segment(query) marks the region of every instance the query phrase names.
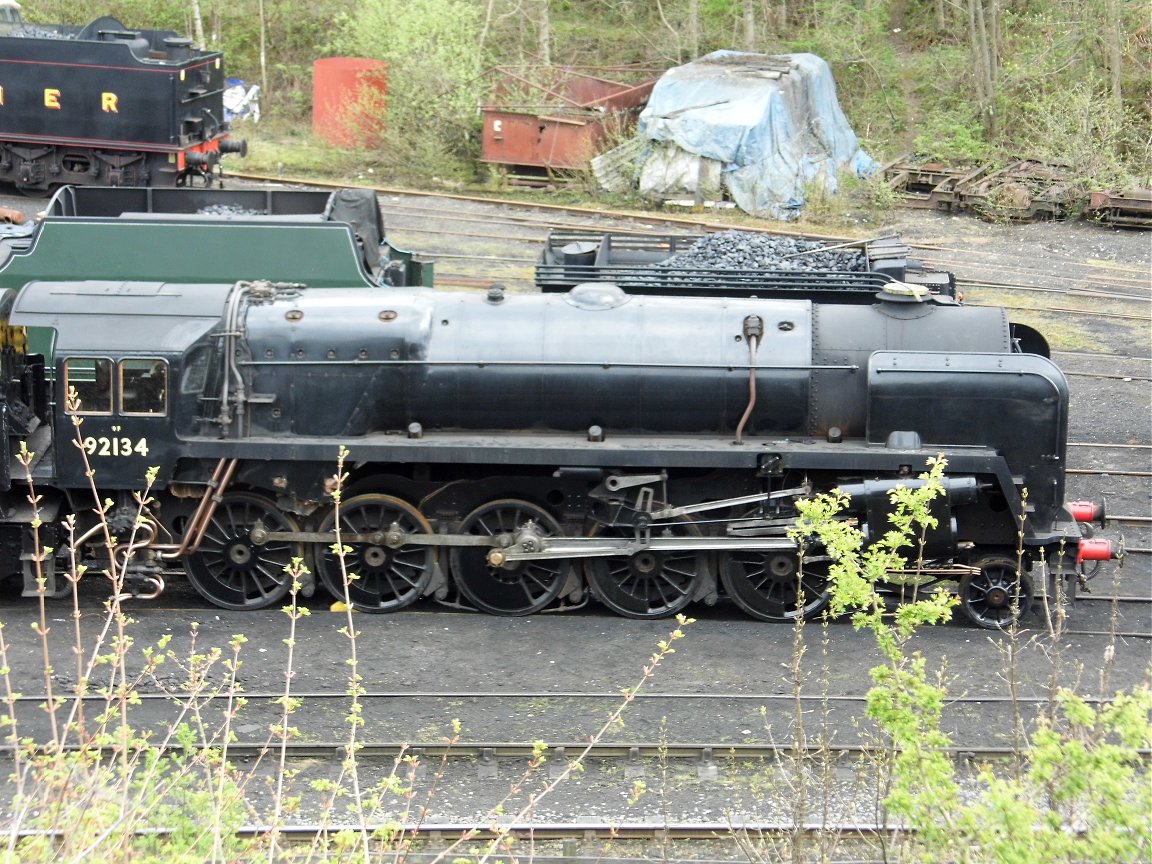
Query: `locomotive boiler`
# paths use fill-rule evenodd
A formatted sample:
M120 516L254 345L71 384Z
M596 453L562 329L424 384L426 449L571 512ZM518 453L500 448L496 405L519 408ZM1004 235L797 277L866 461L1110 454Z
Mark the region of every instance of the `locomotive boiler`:
M246 142L231 140L223 108L224 75L222 54L193 47L191 40L170 31L128 29L115 18L101 17L84 27L34 24L9 25L0 34L0 178L28 194L37 195L66 184L100 184L110 186L173 186L211 183L223 153L246 153Z
M1054 580L1072 578L1081 559L1112 557L1111 546L1086 539L1064 496L1068 395L1065 377L1046 357L1014 351L1021 341L1001 309L969 307L916 286L892 285L866 306L781 298L632 296L610 283L590 283L556 294L457 293L418 288L313 289L290 283L189 284L106 281L36 281L6 296L9 341L27 326L55 332L53 375L9 343L8 448L26 440L44 524L58 526L67 513L90 523L89 471L106 499L130 580L152 594L178 564L202 596L227 609L279 605L291 587L286 567L299 557L331 592L349 597L363 611L396 611L423 597L496 614L517 615L597 601L628 617L658 617L725 596L754 617L776 621L819 614L828 603L827 560L817 548L801 560L792 536L797 500L836 487L849 494L849 515L871 537L887 531L891 488L912 482L937 453L947 458L946 494L933 505L939 524L925 539L921 588L952 584L970 620L993 629L1015 621ZM10 468L1 542L23 556L26 592L37 591L25 522L27 481ZM138 526L132 497L156 465L147 518ZM340 447L349 448L339 483L335 478Z

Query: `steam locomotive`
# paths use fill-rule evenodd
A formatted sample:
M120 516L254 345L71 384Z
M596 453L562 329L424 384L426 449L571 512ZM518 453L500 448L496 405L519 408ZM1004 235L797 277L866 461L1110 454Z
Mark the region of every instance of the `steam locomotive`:
M110 558L137 595L157 595L171 569L180 565L199 594L225 609L254 609L282 603L291 586L287 569L297 557L336 595L349 597L363 612L394 612L424 597L499 615L522 615L598 602L623 615L650 619L725 597L755 618L778 622L819 615L829 602L828 559L818 547L801 556L791 535L800 499L838 486L849 498L848 514L869 537L888 530L893 486L913 483L932 455L946 457L945 495L933 504L939 525L925 537L924 566L911 586L894 573L892 593L951 586L970 621L987 628L1007 627L1061 580L1073 591L1078 564L1115 556L1110 542L1086 537L1082 524L1100 511L1064 502L1068 392L1064 375L1045 356L1016 349L1043 344L1034 332L1025 341L1001 309L970 307L920 286L892 282L866 303L819 303L793 297L632 295L611 282L585 282L555 293L447 292L418 287L311 288L283 281L208 282L34 280L0 298L4 326L0 561L20 562L25 594L65 591L63 550L78 546L95 567ZM54 333L51 361L27 352L24 334L31 327ZM113 542L94 516L90 477L96 485ZM135 497L154 468L143 520ZM29 485L38 497L33 532Z
M178 186L211 183L222 153L246 154L246 142L230 140L223 107L224 75L221 53L203 50L171 31L130 30L114 18L101 17L84 27L7 22L0 32L0 180L12 183L25 194L39 195L64 184L102 184L112 186ZM6 11L13 16L15 4L7 3Z

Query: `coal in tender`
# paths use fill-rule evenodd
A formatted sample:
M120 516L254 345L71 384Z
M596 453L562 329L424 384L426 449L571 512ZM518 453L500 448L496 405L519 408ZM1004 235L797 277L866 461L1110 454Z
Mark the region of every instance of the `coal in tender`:
M196 211L197 215L203 215L229 217L258 216L267 215L267 211L262 209L244 207L239 205L229 204L214 204L204 206Z
M55 29L39 27L34 24L24 24L18 28L13 30L9 35L18 38L46 39L65 40L73 40L77 37L75 33L68 33Z
M670 269L710 269L754 271L863 272L869 268L866 256L861 250L841 249L827 250L825 241L773 236L749 232L730 231L706 235L686 250L663 261L659 266Z

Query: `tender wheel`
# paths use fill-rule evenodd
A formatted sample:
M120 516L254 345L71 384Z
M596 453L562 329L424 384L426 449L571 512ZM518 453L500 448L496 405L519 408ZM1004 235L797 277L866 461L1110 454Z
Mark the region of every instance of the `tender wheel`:
M562 590L571 566L567 560L518 561L504 567L492 567L487 560L489 547L453 547L450 556L451 572L460 591L477 608L495 615L511 616L532 614L551 604ZM478 508L466 516L457 533L485 536L511 535L528 522L533 522L541 536L557 536L563 533L560 525L548 512L533 504L522 500L509 499L493 501Z
M777 622L795 621L798 617L808 621L817 617L829 606L830 594L826 562L805 561L802 573L796 552L749 551L726 552L721 558L720 568L722 582L729 597L746 613L761 620Z
M436 554L433 546L408 545L392 548L387 544L385 534L395 525L404 533L433 533L431 526L418 510L400 499L380 494L366 494L346 499L339 508L341 543L353 551L345 555L342 569L340 558L329 546L317 552L317 564L323 585L337 598L345 597L345 569L349 577L347 591L354 607L361 611L379 613L392 612L410 605L425 593L433 574ZM336 508L321 522L320 531L333 531L336 523ZM374 534L370 540L353 540L349 538Z
M978 626L989 629L1006 629L1019 620L1030 610L1033 599L1033 585L1030 577L1024 572L1017 573L1017 561L1006 557L995 557L978 562L979 572L964 575L959 584L960 606L966 616Z
M273 502L255 494L235 492L224 495L214 512L197 552L187 558L184 567L190 582L199 593L215 605L232 610L247 610L267 607L282 601L291 588L291 578L286 571L292 560L303 556L302 543L275 540L262 544L253 543L250 536L253 528L260 527L269 532L297 532L301 529L293 518L277 509Z
M642 551L630 556L592 558L585 561L585 575L594 594L600 601L617 613L631 618L657 618L670 616L682 610L696 595L700 586L713 576L710 556L705 552L680 551L668 552ZM652 528L651 537L701 536L699 529L689 520ZM604 528L593 533L607 537L631 537L629 529Z

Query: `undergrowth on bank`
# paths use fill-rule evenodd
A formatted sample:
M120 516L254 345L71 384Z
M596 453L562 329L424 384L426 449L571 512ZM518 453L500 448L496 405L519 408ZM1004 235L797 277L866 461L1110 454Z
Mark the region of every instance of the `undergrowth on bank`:
M239 765L231 752L249 710L239 674L251 649L241 633L211 645L193 623L186 652L177 652L168 636L151 645L137 645L124 591L126 561L104 572L88 572L74 551L70 558L71 629L55 632L41 571L37 634L42 654L42 680L18 682L10 667L10 644L0 623L0 729L9 751L9 793L0 830L0 864L55 861L148 862L248 862L407 861L415 851L427 851L422 830L436 811L447 755L437 762L407 747L380 780L370 781L364 765L363 617L353 614L347 588L358 576L345 567L350 549L338 534L334 546L344 574L345 720L344 757L321 780L310 780L289 761L290 748L311 705L294 691L300 624L310 613L300 602L306 567L297 559L289 567L293 588L284 607L286 662L277 718L259 731L265 749L252 765ZM851 793L871 806L880 827L870 846L888 862L1134 862L1147 860L1152 849L1148 820L1152 799L1141 751L1152 746L1152 697L1146 687L1093 702L1067 686L1084 672L1064 657L1064 609L1056 597L1043 634L1027 635L1014 628L998 642L1003 676L1016 696L1019 654L1026 640L1041 640L1053 658L1048 709L1029 730L1016 703L1015 755L1008 766L981 766L967 777L948 753L951 739L941 725L950 682L947 668L933 668L915 646L917 633L950 617L955 600L946 592L912 600L891 611L874 585L903 571L914 584L922 538L934 525L930 502L942 492L943 460L931 460L920 489L895 489L893 528L869 547L855 524L840 518L846 501L836 492L809 500L793 536L804 551L819 549L831 559L832 606L821 622L795 621L788 675L796 709L783 739L766 727L762 737L782 742L758 792L784 807L793 827L770 835L733 827L730 838L741 857L751 861L833 861L845 846L837 828L846 818L828 803L840 767L830 724L829 629L833 616L846 616L874 641L881 661L873 670L866 711L872 742ZM502 854L529 861L537 852L512 834L555 791L582 770L591 747L621 724L627 708L677 649L693 619L680 617L665 639L659 641L583 752L545 772L549 751L542 741L499 801L477 823L495 832L490 840L468 830L433 856L436 862L484 862ZM105 580L110 594L94 636L81 625L80 580ZM165 728L151 728L137 718L144 693L163 692L178 718ZM108 552L146 532L150 480L139 496L132 536L116 539L104 523L102 542ZM285 830L301 822L321 827L310 846L289 845ZM22 709L21 687L42 687L45 695L34 721ZM819 627L821 663L812 669L806 629ZM629 805L661 792L636 779L628 792ZM347 450L340 449L333 505L339 509ZM1110 692L1111 652L1099 665L1099 693ZM456 719L444 733L449 750L461 741L465 723ZM70 649L76 664L67 674L52 663ZM813 715L804 700L817 687L821 709ZM667 843L655 852L674 861ZM44 547L36 566L56 552Z

